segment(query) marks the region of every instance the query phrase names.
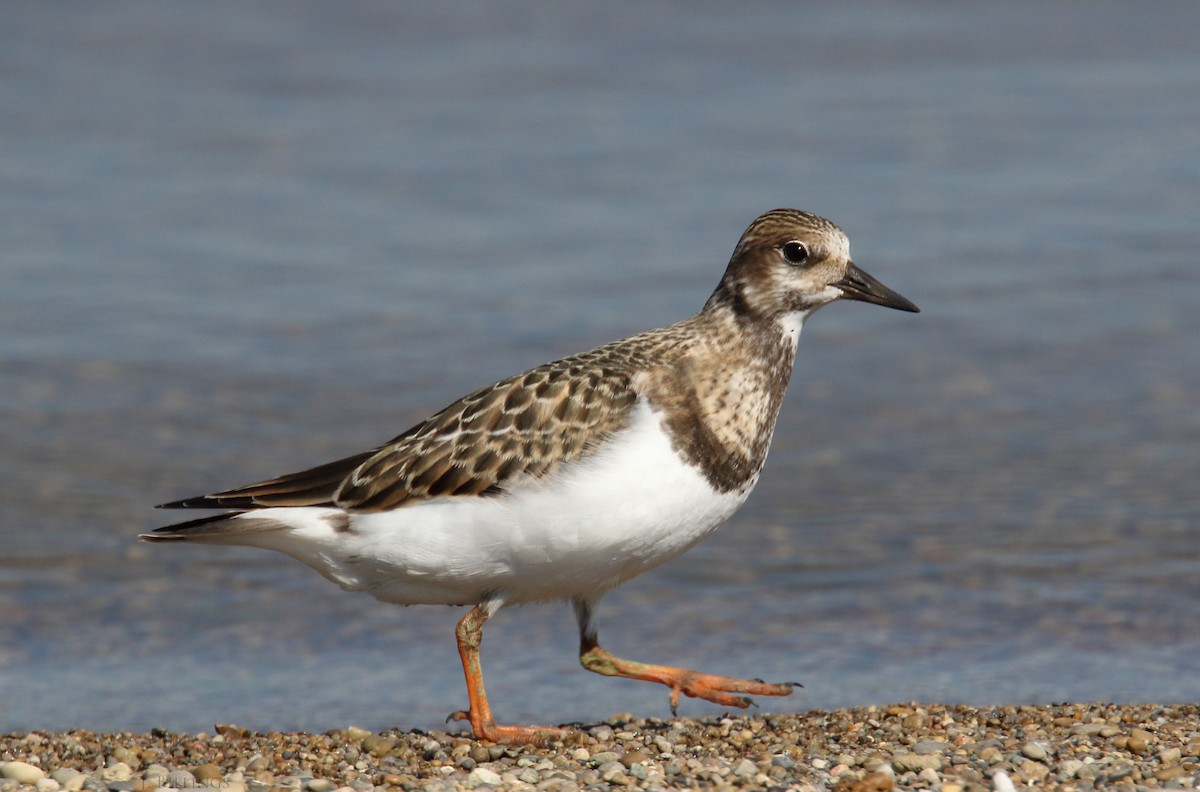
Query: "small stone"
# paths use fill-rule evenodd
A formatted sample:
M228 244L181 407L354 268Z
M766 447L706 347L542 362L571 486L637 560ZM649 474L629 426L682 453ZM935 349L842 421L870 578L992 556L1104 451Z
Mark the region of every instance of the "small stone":
M198 783L194 775L189 771L182 769L176 769L169 772L166 781L166 785L178 789L191 789L197 787Z
M1028 742L1023 745L1021 749L1021 754L1027 758L1038 761L1044 760L1048 755L1047 747L1043 744L1038 742Z
M268 769L271 765L262 754L254 754L246 764L246 773L257 773L261 770Z
M615 785L628 785L630 781L628 776L625 772L623 766L618 762L614 762L600 768L602 780L607 783Z
M84 774L73 768L65 767L56 769L50 774L50 778L58 782L61 786L66 787L68 781L77 777L82 777Z
M615 731L608 725L599 725L589 730L590 735L599 742L604 743L612 741L615 735Z
M249 729L232 724L215 724L214 730L218 736L228 739L244 739L250 737L252 733Z
M535 785L541 780L538 772L531 768L527 768L519 773L517 777L518 780L526 784Z
M929 767L935 771L941 769L943 762L941 755L923 755L912 753L896 754L892 760L892 764L895 769L902 772L907 771L918 772Z
M617 753L610 751L603 751L591 755L589 761L595 766L599 767L608 763L619 761L620 757Z
M34 783L38 792L57 792L62 788L59 782L53 778L43 778Z
M372 734L364 738L361 743L361 749L374 757L379 758L385 756L395 747L397 740L393 737L386 737ZM431 749L436 752L440 746Z
M829 767L829 762L823 758L818 757L811 759L809 763L814 769L823 770Z
M214 786L219 784L224 780L223 775L219 767L211 763L206 763L193 768L192 774L197 782L201 785L206 786Z
M100 775L101 779L110 785L115 782L125 782L130 780L133 776L132 768L124 762L120 761L115 761L100 771Z
M107 792L134 792L135 788L134 783L130 781L117 781L107 783Z
M360 741L372 735L374 733L360 727L351 725L346 730L347 737L352 740Z
M1135 767L1130 764L1122 764L1109 769L1104 778L1104 782L1109 783L1120 781L1133 775L1135 771Z
M795 766L795 761L790 757L784 754L779 754L772 757L771 762L772 766L785 768L785 770L789 770Z
M1055 768L1055 772L1063 778L1071 778L1075 776L1078 771L1084 764L1081 760L1070 759L1064 760L1058 763Z
M888 792L895 787L894 778L888 773L877 771L869 773L862 778L848 783L844 787L840 781L836 788L845 792Z
M938 772L932 768L925 768L918 773L918 777L924 781L933 784L937 783L940 779Z
M27 785L32 785L46 777L44 771L40 768L28 763L19 761L13 761L0 764L0 774L3 778L15 780L18 784Z
M935 740L921 740L912 745L912 751L918 754L927 755L944 753L949 747L947 743Z
M1158 753L1158 759L1164 766L1179 763L1182 757L1182 753L1180 747L1175 747L1163 750Z
M490 752L486 746L474 746L469 752L468 756L478 764L485 763L491 761Z
M1146 730L1139 728L1133 728L1130 733L1130 738L1140 740L1147 743L1154 742L1156 738L1155 738L1154 734Z
M1068 734L1073 736L1077 735L1086 736L1098 736L1105 727L1105 724L1099 723L1077 723L1070 727Z
M1048 776L1050 769L1046 764L1038 761L1029 760L1023 762L1017 770L1018 779L1026 783L1035 782L1039 782Z
M626 753L620 757L619 761L627 768L637 764L647 762L651 760L650 755L643 751L632 751Z
M501 776L494 771L483 767L477 767L467 776L466 783L467 788L476 788L483 785L498 786L502 781Z
M742 778L753 778L758 772L757 766L747 758L743 758L733 767L732 771L733 775Z
M587 748L579 747L574 749L573 749L570 755L573 760L579 762L585 762L589 760L591 755Z
M1173 765L1160 768L1153 773L1154 777L1161 782L1169 781L1180 778L1186 775L1188 771L1180 765Z
M981 761L991 764L998 762L1002 759L1003 753L1000 748L993 746L987 746L979 751L978 755Z
M1118 727L1108 724L1103 724L1098 733L1100 737L1107 738L1115 737L1120 734L1120 730Z
M307 779L302 788L308 792L332 792L337 788L337 784L332 780L320 778Z
M107 784L101 779L93 775L90 775L84 778L82 785L80 789L90 792L108 792Z

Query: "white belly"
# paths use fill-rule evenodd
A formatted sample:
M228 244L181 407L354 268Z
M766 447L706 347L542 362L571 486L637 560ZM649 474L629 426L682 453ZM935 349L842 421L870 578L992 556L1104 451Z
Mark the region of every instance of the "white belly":
M469 604L495 593L511 603L597 594L679 555L719 526L743 503L754 482L737 493L716 493L698 470L683 464L672 448L656 414L639 401L624 432L592 456L541 481L527 481L500 496L438 499L388 512L350 515L350 530L336 533L326 517L337 510L321 508L260 509L246 516L285 522L289 529L240 535L244 541L286 553L308 564L346 589L367 591L380 600L407 604L430 603Z

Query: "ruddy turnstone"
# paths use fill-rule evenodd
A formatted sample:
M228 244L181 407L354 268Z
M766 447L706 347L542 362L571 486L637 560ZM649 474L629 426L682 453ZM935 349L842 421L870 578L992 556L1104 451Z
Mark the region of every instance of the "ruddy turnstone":
M745 230L714 293L696 316L531 369L467 395L378 448L304 471L217 493L163 504L160 508L231 509L224 513L156 529L143 540L182 540L260 547L289 554L347 590L364 591L387 603L472 605L455 630L469 694L469 708L450 717L469 721L476 738L509 743L543 743L563 734L559 727L496 725L485 693L479 655L482 626L502 606L553 599L571 599L579 625L581 665L597 673L656 682L668 686L673 711L681 694L743 709L752 703L744 694L788 696L794 684L739 679L625 660L610 653L599 644L594 607L608 590L679 555L715 530L745 501L759 478L791 371L801 326L814 311L835 300L850 299L917 313L918 307L857 267L850 259L847 237L835 224L811 213L782 208L762 215Z

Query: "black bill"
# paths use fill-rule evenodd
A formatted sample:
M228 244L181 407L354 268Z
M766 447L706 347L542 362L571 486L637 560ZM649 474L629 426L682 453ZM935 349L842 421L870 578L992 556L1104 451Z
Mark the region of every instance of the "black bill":
M852 262L850 262L845 277L831 285L841 289L844 299L867 302L899 310L917 313L921 310L916 305L898 293L887 287Z

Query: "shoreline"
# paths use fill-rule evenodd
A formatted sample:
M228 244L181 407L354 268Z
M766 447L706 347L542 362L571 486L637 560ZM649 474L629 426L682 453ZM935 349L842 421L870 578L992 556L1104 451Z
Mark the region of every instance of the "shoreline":
M1104 787L1189 789L1200 786L1200 704L1066 704L981 707L911 703L776 715L762 714L664 720L620 714L603 723L576 725L580 730L552 747L505 747L476 741L459 732L390 730L376 734L352 726L323 733L253 733L231 724L201 734L183 734L154 730L146 734L73 731L0 735L0 792L24 791L151 792L156 789L216 788L228 792L383 792L394 789L523 789L568 790L619 785L630 789L713 788L767 788L856 792L926 788L949 792L1020 787L1087 789Z

